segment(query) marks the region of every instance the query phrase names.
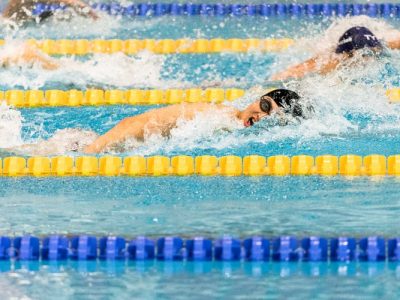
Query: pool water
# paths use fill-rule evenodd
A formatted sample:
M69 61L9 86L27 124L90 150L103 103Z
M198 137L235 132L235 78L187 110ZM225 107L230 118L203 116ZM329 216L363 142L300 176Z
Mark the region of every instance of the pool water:
M229 298L240 299L301 299L307 298L320 299L357 299L395 299L399 292L399 268L397 264L367 263L332 264L322 263L311 264L247 263L195 263L169 262L147 263L131 263L127 265L120 262L111 263L75 262L57 265L46 265L29 262L15 265L16 270L2 274L0 282L1 287L10 285L18 287L18 291L6 291L5 296L15 297L28 295L34 299L129 299L133 298L148 299L202 299L206 298L221 299ZM47 293L43 296L43 288ZM3 269L9 267L2 265Z
M0 178L0 234L13 236L28 233L41 237L52 233L67 234L120 235L129 238L144 235L154 238L166 235L219 237L225 233L242 239L255 234L270 237L289 235L300 237L312 235L327 237L342 236L362 237L374 235L393 237L398 236L399 182L398 178L286 177L223 178L175 177L158 178ZM168 55L162 56L144 52L130 58L121 54L58 58L63 64L59 70L46 72L36 66L30 68L23 66L0 70L0 85L2 89L143 88L238 87L252 90L241 99L227 104L242 108L260 95L261 87L281 86L266 79L274 73L309 56L311 52L331 46L348 25L364 21L381 37L400 24L398 20L389 20L390 28L380 20L361 18L340 21L334 26L330 25L336 20L297 20L253 18L235 18L167 17L142 20L106 17L96 26L85 20L30 26L16 31L2 27L1 36L20 39L35 38L249 38L289 37L297 39L297 44L289 50L279 53ZM281 263L95 262L67 262L56 264L18 262L0 262L0 285L3 299L188 299L220 298L249 299L305 299L394 299L399 297L399 266L394 263L319 263ZM390 56L365 66L345 66L329 76L312 76L303 80L284 82L285 86L298 90L316 110L311 118L299 124L293 119L286 127L278 126L273 117L249 129L239 128L215 115L201 116L174 129L168 139L158 136L149 137L148 142L128 145L120 155L220 155L333 154L399 154L400 106L388 103L385 90L398 85L399 55L397 51L389 51ZM154 107L145 106L15 109L1 105L0 110L0 143L2 149L50 138L57 130L72 127L104 133L124 117L138 114ZM10 150L0 150L2 157L10 155ZM331 35L324 35L326 28Z
M30 233L42 236L51 233L76 234L84 233L98 236L110 234L126 236L128 239L138 235L146 235L154 237L176 235L187 237L202 235L214 238L227 234L242 238L260 234L270 237L281 235L292 235L302 237L312 235L330 237L345 235L360 237L371 235L379 235L387 237L395 237L398 231L397 216L400 211L397 192L399 182L397 178L356 178L352 179L340 178L300 177L236 177L232 178L216 177L192 177L133 178L45 178L41 179L27 178L16 179L8 178L0 178L0 207L8 214L0 216L2 227L2 233L8 235Z

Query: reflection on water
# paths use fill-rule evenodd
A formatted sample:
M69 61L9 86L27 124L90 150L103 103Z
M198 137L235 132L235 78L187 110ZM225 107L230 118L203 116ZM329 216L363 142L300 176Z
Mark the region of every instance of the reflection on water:
M49 263L21 262L16 263L9 272L0 274L0 283L5 300L11 297L41 299L88 299L111 298L128 299L134 295L139 298L153 299L166 298L180 299L226 298L240 299L250 297L255 299L264 298L305 299L303 298L326 299L338 298L343 299L393 299L399 296L399 283L400 269L398 264L370 263L267 263L250 263L206 262L193 263L173 262L114 262L72 262L56 264ZM2 270L5 263L0 263Z

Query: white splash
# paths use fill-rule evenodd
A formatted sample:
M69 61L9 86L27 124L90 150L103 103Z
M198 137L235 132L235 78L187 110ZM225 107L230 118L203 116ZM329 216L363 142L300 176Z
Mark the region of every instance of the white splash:
M12 109L8 106L3 101L0 105L0 148L6 148L16 146L22 143L21 133L22 125L22 118L21 114L18 110Z
M7 151L13 153L27 155L44 156L61 155L67 153L78 152L82 152L85 146L93 142L98 136L97 134L91 131L78 129L69 128L56 131L52 137L47 140L45 139L40 139L31 143L18 146L13 148L8 147Z
M51 83L56 84L62 82L63 85L73 85L77 87L87 88L89 86L96 86L103 87L108 86L121 87L164 87L169 84L173 83L160 79L161 72L165 57L158 55L154 55L147 52L143 52L135 56L130 56L120 53L109 55L96 54L91 60L84 61L80 61L70 57L64 57L59 59L60 65L59 69L52 71L43 70L40 66L35 65L31 68L16 66L5 69L0 72L0 81L3 85L14 86L21 86L27 89L35 89L42 88L47 84ZM11 51L19 50L17 45L13 44L0 51L0 55L6 55Z

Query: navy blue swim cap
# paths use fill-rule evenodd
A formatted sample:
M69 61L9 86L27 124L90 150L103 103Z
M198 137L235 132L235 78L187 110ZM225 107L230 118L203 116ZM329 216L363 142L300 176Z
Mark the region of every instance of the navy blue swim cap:
M382 44L381 44L377 38L368 28L364 27L352 27L345 32L340 38L335 53L350 53L354 50L365 48L383 48Z

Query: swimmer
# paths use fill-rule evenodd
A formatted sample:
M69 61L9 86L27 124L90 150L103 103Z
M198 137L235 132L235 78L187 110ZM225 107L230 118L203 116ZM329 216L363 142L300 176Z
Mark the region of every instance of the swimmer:
M61 66L57 61L41 51L31 46L26 44L22 44L16 49L13 47L8 49L4 49L0 54L0 67L6 68L13 66L20 66L28 64L31 65L37 65L44 69L49 70L53 70L57 69Z
M276 89L265 94L258 100L249 105L247 108L241 111L233 107L221 104L199 103L188 103L173 105L161 108L150 110L142 114L126 118L121 121L114 127L103 135L97 138L95 141L84 148L84 152L90 154L102 152L108 148L115 146L129 139L144 140L146 135L151 134L160 134L163 136L169 136L171 130L176 127L178 120L191 120L200 112L208 112L219 115L224 118L231 118L241 123L246 127L250 127L261 119L274 113L277 113L283 117L287 115L297 118L307 118L307 110L310 111L310 107L306 107L301 104L299 95L292 91L284 89Z
M304 62L289 68L272 76L270 80L285 80L291 78L301 78L311 73L326 74L333 71L343 62L357 55L364 59L367 57L378 57L384 52L384 48L382 44L372 32L368 28L361 26L357 26L349 29L341 36L335 49L333 52L323 54L319 54L309 59ZM386 45L390 48L396 49L400 48L400 39L396 40L387 41Z
M267 93L251 104L243 112L233 107L221 104L201 103L187 103L150 110L142 114L125 118L105 134L100 136L93 131L70 128L58 130L51 138L34 143L15 146L11 148L1 149L2 153L18 155L34 155L39 156L62 155L68 152L82 152L90 154L99 153L109 150L120 152L125 151L123 143L131 139L135 139L139 141L144 141L148 135L157 134L168 137L172 129L176 128L179 120L193 120L199 112L217 114L222 118L228 118L246 127L250 127L263 118L275 113L279 115L281 121L288 121L287 117L297 119L306 119L313 111L312 107L303 103L299 95L292 91L284 89L276 89Z
M33 15L32 12L38 3L49 4L59 4L71 7L79 14L84 16L88 16L93 19L97 19L98 17L91 7L85 3L79 0L11 0L6 7L3 12L3 17L14 21L19 24L31 20L35 21L37 16L39 22L44 20L51 16L52 12L47 11L38 16Z

